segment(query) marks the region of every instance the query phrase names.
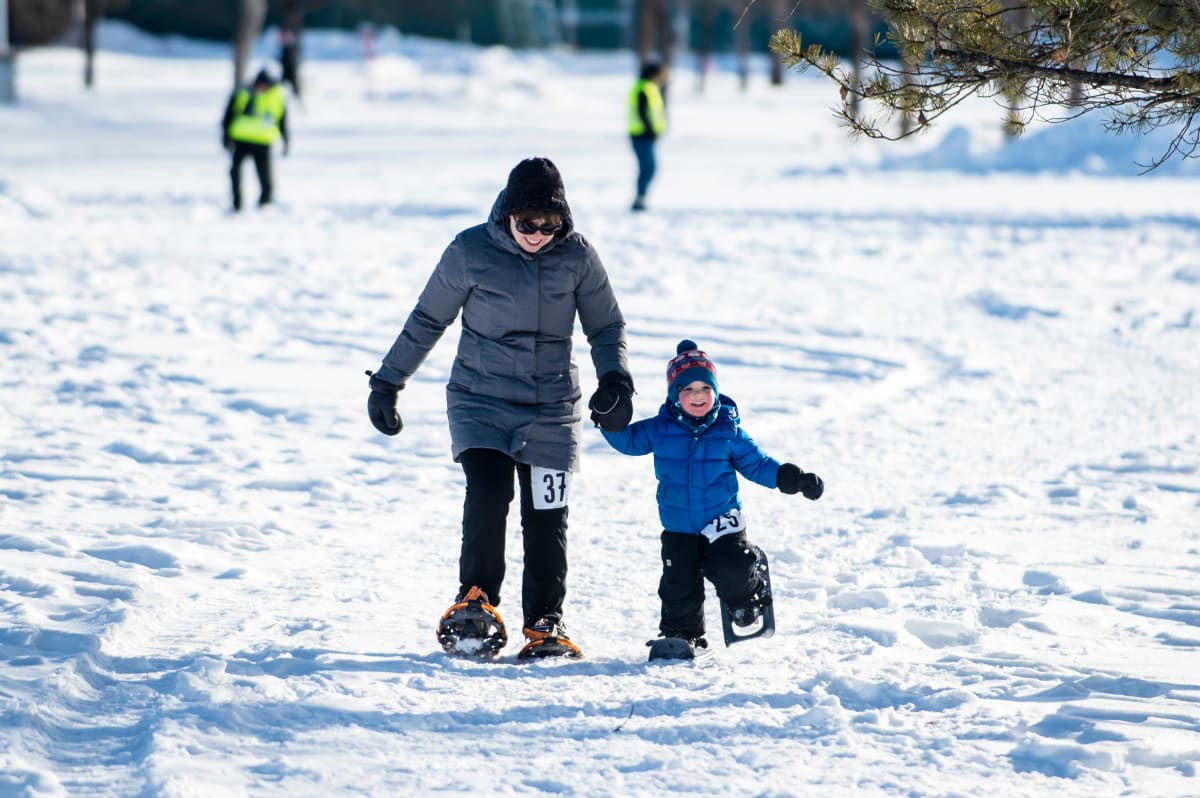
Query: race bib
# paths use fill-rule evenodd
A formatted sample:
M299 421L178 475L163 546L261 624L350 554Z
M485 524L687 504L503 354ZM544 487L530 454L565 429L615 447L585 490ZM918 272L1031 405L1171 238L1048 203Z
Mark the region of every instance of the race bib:
M745 527L741 510L737 507L713 519L700 531L711 543L725 535L743 531Z
M538 510L555 509L567 506L568 500L571 475L570 471L556 470L535 466L531 468L531 489L534 508Z

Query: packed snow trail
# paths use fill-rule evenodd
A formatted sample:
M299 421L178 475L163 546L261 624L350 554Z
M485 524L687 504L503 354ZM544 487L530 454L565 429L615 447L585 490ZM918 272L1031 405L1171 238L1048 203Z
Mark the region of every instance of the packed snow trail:
M149 43L101 53L96 92L80 90L77 52L47 49L21 55L19 106L0 109L0 361L0 795L632 794L891 795L1195 795L1200 742L1198 539L1200 416L1196 403L1200 227L1190 173L1134 179L1120 150L1100 173L917 171L939 140L883 158L871 144L851 144L828 118L828 86L806 79L739 92L733 70L714 73L703 96L679 83L650 213L628 215L633 163L620 127L629 59L480 51L402 39L377 63L373 98L335 37L311 40L304 111L296 114L292 156L278 162L278 208L231 217L216 123L228 87L225 49L185 43L172 55ZM590 428L571 507L568 623L587 659L515 664L516 639L498 664L443 657L433 627L455 593L463 476L450 460L442 391L456 345L449 333L399 399L406 428L395 440L376 434L365 417L366 382L449 239L485 214L513 162L536 152L559 162L580 228L602 255L628 321L638 418L656 411L675 341L689 336L712 356L751 433L767 452L821 474L828 491L816 504L745 484L750 537L770 554L778 631L693 664L645 662L657 625L658 538L651 461L619 456ZM503 612L516 610L520 565L514 510ZM963 121L985 143L997 116L986 106ZM709 593L708 639L720 640L715 597Z

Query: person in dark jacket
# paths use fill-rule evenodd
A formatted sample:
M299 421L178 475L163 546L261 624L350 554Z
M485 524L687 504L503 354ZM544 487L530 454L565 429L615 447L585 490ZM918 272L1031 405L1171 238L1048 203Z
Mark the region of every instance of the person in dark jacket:
M657 161L655 151L657 138L665 132L667 126L663 94L660 87L665 83L666 73L660 64L652 62L644 66L630 93L629 102L629 132L638 167L635 199L632 205L632 211L641 211L646 209L646 195L657 169Z
M735 623L746 627L761 615L761 579L755 569L756 553L747 539L738 488L738 474L763 486L815 500L823 494L823 480L791 463L782 464L765 454L743 428L735 401L718 392L716 365L691 339L679 342L676 356L667 367L668 398L655 417L638 421L619 431L601 430L612 448L629 455L653 453L660 521L664 530L661 536L662 574L659 587L661 606L660 629L662 636L684 638L696 648L706 647L703 606L705 576L713 583L719 597L730 606Z
M297 33L282 27L279 33L280 52L279 59L281 67L281 84L290 85L293 94L299 101L301 97L301 88L299 71L300 59L300 41Z
M580 654L566 635L562 617L567 572L566 535L570 475L578 469L581 410L580 380L571 349L577 318L587 339L599 384L589 403L592 419L606 430L620 430L631 420L633 383L628 366L624 320L597 251L575 229L558 168L547 158L529 158L514 166L485 223L463 230L447 247L398 337L371 378L368 411L375 428L392 436L403 427L395 406L397 395L461 311L462 333L446 391L452 453L466 477L458 596L448 615L460 604L480 599L491 608L498 604L505 571L505 530L516 473L524 547L522 598L526 646L521 655ZM450 651L455 641L441 640Z
M260 185L259 206L267 205L273 200L273 186L271 162L271 147L277 141L283 141L283 155L287 155L289 146L285 91L264 68L256 76L252 84L235 91L228 101L221 125L223 146L231 153L232 161L230 170L233 210L240 211L242 204L241 182L240 178L242 163L248 156L253 160Z

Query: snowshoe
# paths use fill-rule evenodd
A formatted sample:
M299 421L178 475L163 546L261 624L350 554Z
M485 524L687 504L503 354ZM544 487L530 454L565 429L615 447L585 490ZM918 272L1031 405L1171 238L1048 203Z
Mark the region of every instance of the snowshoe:
M751 546L757 557L755 568L761 583L759 590L752 596L748 605L732 608L722 599L720 603L722 624L725 644L729 646L734 643L761 637L769 637L773 635L775 628L772 593L768 561L765 552L757 546Z
M648 660L693 660L702 658L711 653L704 637L691 638L665 636L646 642L650 649Z
M582 651L566 634L564 624L559 620L551 618L543 618L524 628L524 634L528 641L518 654L518 659L523 660L527 659L557 657L582 658Z
M485 659L496 659L507 642L507 633L503 620L484 592L477 587L472 587L465 596L449 608L440 619L437 629L437 639L447 654Z

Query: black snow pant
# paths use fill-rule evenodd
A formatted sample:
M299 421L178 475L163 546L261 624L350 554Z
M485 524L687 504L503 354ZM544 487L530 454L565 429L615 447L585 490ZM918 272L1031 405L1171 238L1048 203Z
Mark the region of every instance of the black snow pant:
M566 542L567 508L535 509L533 505L530 466L515 461L505 453L490 449L469 449L461 453L459 460L466 477L466 496L464 504L462 543L460 558L460 598L473 586L481 587L494 605L500 604L500 593L505 574L505 547L508 510L514 495L513 474L515 469L520 490L520 510L524 547L524 564L522 584L522 605L525 627L545 617L560 619L566 590L567 560Z
M664 531L661 536L663 569L659 587L661 606L660 630L664 636L695 638L704 635L704 577L712 582L719 598L724 599L731 608L746 607L762 583L755 571L756 555L743 532L724 535L712 543L703 534L689 534Z
M266 145L235 141L230 172L234 210L240 210L242 206L241 179L241 169L244 159L248 156L253 159L261 189L259 202L260 206L270 203L272 199L272 181L270 147Z

